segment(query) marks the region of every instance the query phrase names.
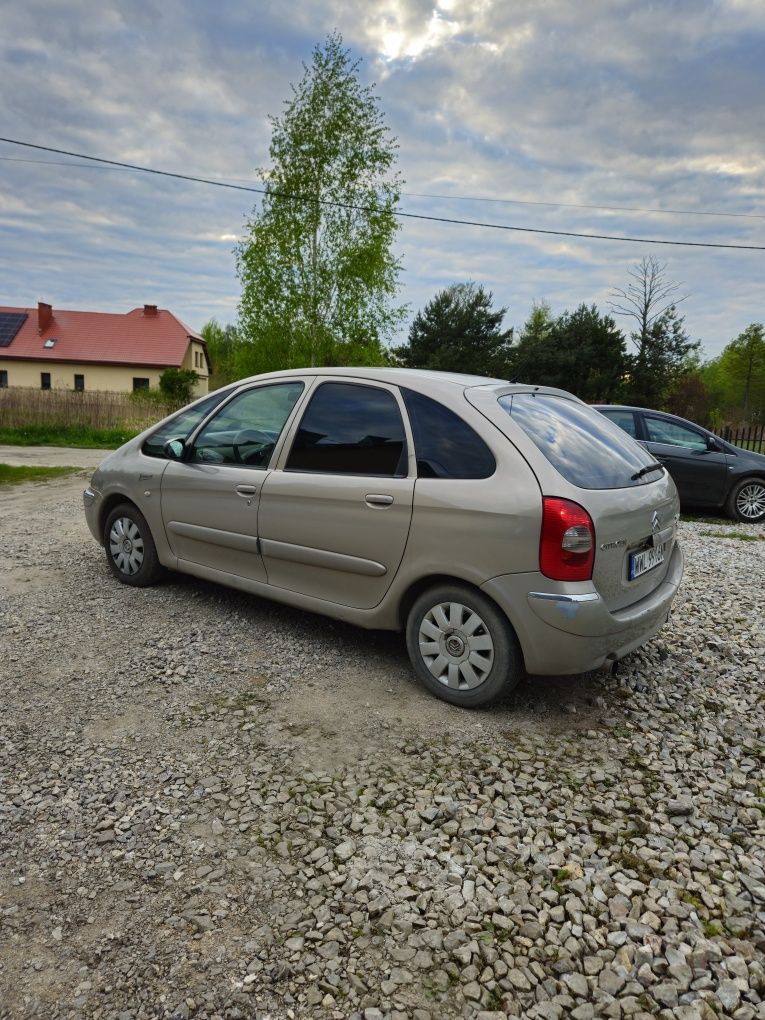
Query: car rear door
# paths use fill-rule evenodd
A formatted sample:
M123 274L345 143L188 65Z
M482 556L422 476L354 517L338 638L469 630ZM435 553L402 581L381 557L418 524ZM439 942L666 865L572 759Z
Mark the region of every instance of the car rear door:
M170 461L162 477L161 497L162 517L168 542L181 567L198 566L261 581L267 580L258 540L257 517L261 490L282 430L294 413L305 388L305 380L292 379L255 386L236 394L196 435L183 461Z
M398 388L379 383L329 378L316 384L300 422L294 424L277 465L262 485L257 523L268 584L339 604L368 609L379 604L393 581L402 559L409 532L415 483L411 439Z
M723 451L709 449L705 433L688 425L657 414L641 412L646 447L661 463L665 464L677 487L681 503L712 506L721 504L725 496L728 472L728 457Z

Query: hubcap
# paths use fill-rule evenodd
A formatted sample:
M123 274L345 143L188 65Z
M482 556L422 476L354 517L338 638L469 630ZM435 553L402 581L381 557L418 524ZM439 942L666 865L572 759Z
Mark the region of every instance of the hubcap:
M119 570L124 573L130 575L135 574L140 568L144 559L144 543L138 527L133 520L127 517L121 517L113 522L109 536L109 548L111 557Z
M428 670L439 682L452 689L459 690L475 689L484 682L491 671L494 659L494 650L492 638L484 622L475 611L459 603L451 602L436 605L425 614L419 629L419 649Z
M737 497L736 504L737 509L741 516L751 520L755 520L765 514L765 486L757 483L750 483L740 490Z

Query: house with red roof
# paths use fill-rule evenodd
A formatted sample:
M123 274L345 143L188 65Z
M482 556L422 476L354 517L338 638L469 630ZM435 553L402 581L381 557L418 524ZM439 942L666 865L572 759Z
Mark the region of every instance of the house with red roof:
M198 373L197 396L206 393L211 368L205 340L169 311L150 304L123 314L54 309L50 304L39 302L36 309L0 306L0 387L22 387L42 389L129 391L158 387L160 374L167 368L190 369Z

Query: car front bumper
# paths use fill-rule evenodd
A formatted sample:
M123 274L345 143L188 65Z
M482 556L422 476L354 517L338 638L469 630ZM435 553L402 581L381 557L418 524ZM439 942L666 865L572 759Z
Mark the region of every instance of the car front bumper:
M667 620L683 575L683 556L679 544L675 543L664 579L652 593L629 607L616 611L609 611L599 594L586 584L562 586L560 592L540 574L501 575L487 582L481 587L505 612L516 630L523 652L527 671L532 674L551 675L575 674L595 669L607 662L615 662L653 637Z
M101 494L91 486L90 486L83 491L83 503L86 521L89 529L94 538L101 544L103 541L103 537L100 532L99 523L99 507L101 499Z

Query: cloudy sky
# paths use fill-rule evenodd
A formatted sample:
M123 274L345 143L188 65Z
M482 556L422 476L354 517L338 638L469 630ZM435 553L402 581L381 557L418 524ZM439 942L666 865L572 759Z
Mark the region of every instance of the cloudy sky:
M765 0L435 0L291 0L7 0L0 4L0 136L206 177L257 185L254 168L268 164L269 114L277 113L315 44L336 28L361 64L362 80L376 83L382 108L399 144L399 167L406 182L401 207L410 212L554 230L765 246ZM197 329L211 317L234 322L239 294L232 249L256 195L90 165L0 142L0 304L30 306L43 299L61 307L123 311L147 302L170 308ZM628 268L646 254L658 254L689 295L684 307L688 329L712 356L749 323L765 319L765 251L734 251L581 240L406 220L398 234L403 300L415 311L446 284L469 279L485 284L508 310L507 324L521 326L534 300L546 299L556 313L584 301L606 308L611 289L626 282Z

